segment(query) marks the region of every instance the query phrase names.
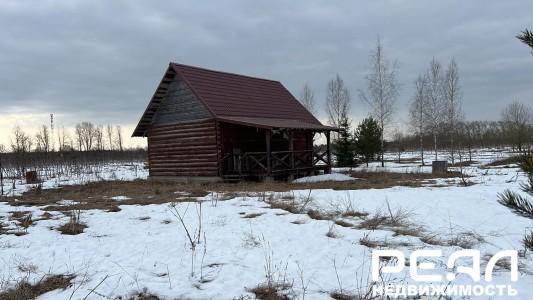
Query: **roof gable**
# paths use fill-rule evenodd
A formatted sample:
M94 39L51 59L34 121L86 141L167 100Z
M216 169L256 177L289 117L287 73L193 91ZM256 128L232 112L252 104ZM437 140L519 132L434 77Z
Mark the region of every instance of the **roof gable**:
M132 136L145 136L147 127L152 121L153 117L166 93L171 80L175 77L184 81L198 99L205 107L212 117L219 119L232 119L236 117L247 118L286 120L291 120L296 122L284 122L284 124L304 124L308 127L327 128L320 123L280 82L271 80L206 69L174 63L170 63L166 73L156 92Z

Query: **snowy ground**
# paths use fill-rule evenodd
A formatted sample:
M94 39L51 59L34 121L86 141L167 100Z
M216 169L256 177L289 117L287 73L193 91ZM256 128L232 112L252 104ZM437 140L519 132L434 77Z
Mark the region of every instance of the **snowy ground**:
M73 176L61 176L44 180L41 185L43 189L57 188L61 186L84 184L90 182L105 180L123 180L146 179L148 175L148 170L143 168L145 164L136 162L124 164L114 163L104 166L96 172L96 170L90 173L84 173ZM4 186L4 194L10 196L18 196L37 185L30 185L25 183L25 180L21 179L11 180L13 179L5 179Z
M80 235L63 235L55 229L68 221L69 217L60 212L50 212L52 216L35 222L23 236L0 235L0 283L9 285L26 275L34 282L46 274L77 274L69 289L49 292L38 299L85 299L111 299L121 296L127 296L145 289L163 299L254 299L250 290L265 281L266 270L270 270L275 280L284 280L292 284L289 294L296 299L330 299L330 293L341 290L346 294L356 294L365 291L370 283L369 272L372 247L398 249L407 253L416 249L441 249L445 257L433 259L440 273L444 274L447 254L466 247L481 250L483 257L505 249L523 250L522 241L525 230L533 226L531 220L517 216L497 202L497 194L508 188L516 191L525 178L515 167L479 168L479 165L506 156L500 152L483 151L475 154L479 164L464 169L474 184L466 187L455 184L442 187L395 187L380 189L339 191L335 190L295 190L291 192L241 195L224 201L214 193L198 199L202 205L191 202L178 204L175 209L168 205L120 205L120 212L106 212L99 210L82 211L80 220L88 226ZM531 299L530 292L533 288L533 257L528 252L520 261L519 281L511 284L520 292L514 299ZM13 207L0 202L0 221L11 227L18 225L8 219L11 211L30 211L36 220L44 213L41 207ZM293 213L277 208L270 208L272 203L286 203L324 215L324 220L314 215ZM385 170L399 172L426 171L425 167L418 169L416 163L389 163ZM385 216L391 214L399 218L397 225L379 224L373 228L364 223L376 216ZM201 225L199 242L194 253L184 228L176 216L176 212L181 215L192 236ZM407 268L404 273L384 278L390 283L410 283ZM510 284L508 271L499 268L493 284ZM469 277L459 276L453 284L471 283ZM118 176L127 179L134 178L131 169ZM374 163L365 170L383 170ZM116 195L115 201L126 199L128 195ZM482 270L487 262L482 257ZM138 177L146 176L139 171Z

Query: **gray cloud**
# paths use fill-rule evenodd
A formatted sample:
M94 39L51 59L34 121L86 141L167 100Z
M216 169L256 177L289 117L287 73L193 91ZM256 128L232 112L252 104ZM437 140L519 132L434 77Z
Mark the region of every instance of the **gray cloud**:
M403 86L398 104L397 120L406 120L406 106L412 94L412 82L434 56L445 64L454 56L460 65L465 112L468 119L497 119L503 106L516 98L530 103L533 58L514 36L525 27L532 27L530 13L533 9L533 2L527 0L515 1L251 1L240 0L226 1L27 1L10 0L0 2L0 119L3 113L59 113L67 124L86 118L98 123L108 122L135 125L169 61L177 62L280 80L297 96L306 81L314 90L318 101L323 102L327 81L338 73L345 79L353 95L353 115L357 118L367 114L368 108L357 99L357 89L363 87L369 53L378 35L382 38L388 58L397 59L400 65L400 80ZM12 128L0 128L2 134Z

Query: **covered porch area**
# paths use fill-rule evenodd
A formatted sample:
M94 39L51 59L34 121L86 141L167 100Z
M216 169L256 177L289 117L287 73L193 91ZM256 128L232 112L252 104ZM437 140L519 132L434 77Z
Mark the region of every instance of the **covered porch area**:
M332 127L287 120L271 119L233 118L220 120L218 125L220 141L220 173L225 180L237 179L248 179L269 180L273 179L290 180L299 177L331 172L331 149L330 132L337 129ZM320 146L315 146L313 142L320 139L324 143Z

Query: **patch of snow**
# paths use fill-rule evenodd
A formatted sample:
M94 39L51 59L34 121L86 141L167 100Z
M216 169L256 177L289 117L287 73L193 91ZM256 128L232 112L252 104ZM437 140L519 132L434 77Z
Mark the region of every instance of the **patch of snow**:
M338 173L333 173L331 174L326 174L313 176L303 177L295 180L292 182L299 183L311 183L315 182L336 181L348 181L357 180L357 179L344 174Z
M56 202L57 204L61 205L65 205L65 206L78 204L81 203L76 201L70 200L60 200Z
M120 195L122 196L117 196L111 197L112 200L119 201L123 201L131 199L130 197L124 196Z

